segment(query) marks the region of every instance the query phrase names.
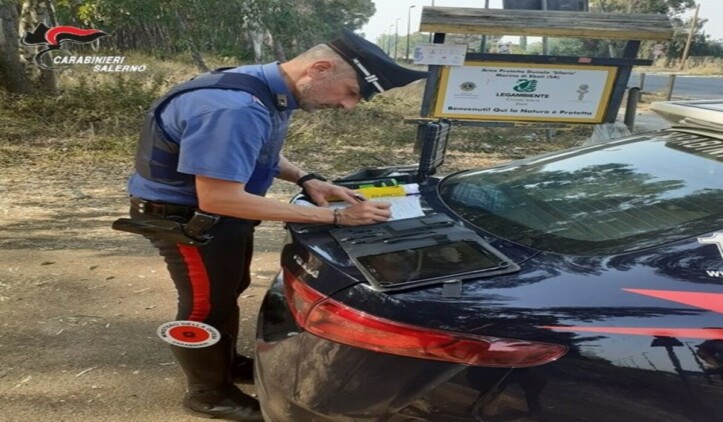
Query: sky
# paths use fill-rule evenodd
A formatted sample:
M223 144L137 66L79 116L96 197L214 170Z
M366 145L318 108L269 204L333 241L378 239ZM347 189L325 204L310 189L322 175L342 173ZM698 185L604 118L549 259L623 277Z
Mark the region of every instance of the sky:
M434 5L440 7L469 7L484 8L484 0L373 0L376 7L376 13L361 30L370 41L376 42L377 38L383 34L394 34L398 26L399 36L405 36L407 32L407 19L410 15L410 33L418 32L422 6ZM723 0L698 0L697 3L701 5L699 18L708 18L707 22L702 29L714 39L723 39ZM502 0L489 0L489 7L498 9L502 8ZM412 5L416 6L410 9Z

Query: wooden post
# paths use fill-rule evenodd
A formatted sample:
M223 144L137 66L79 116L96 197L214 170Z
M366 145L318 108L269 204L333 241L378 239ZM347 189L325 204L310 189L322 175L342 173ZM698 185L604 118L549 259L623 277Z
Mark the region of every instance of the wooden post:
M642 96L644 88L646 73L640 73L639 87L638 98L638 102L642 102Z
M624 118L624 124L627 126L631 133L634 131L634 125L640 93L641 92L640 88L633 87L628 90L628 94L627 101Z
M666 98L669 102L671 100L674 88L674 87L676 76L675 74L674 74L669 75L667 90Z
M542 54L546 56L549 55L549 44L548 37L542 37ZM547 142L551 141L555 133L553 129L549 128L545 130L545 137ZM548 9L548 0L542 0L541 3L543 12Z
M697 26L697 19L699 12L700 8L700 4L697 5L691 24L690 30L682 56L680 70L685 69L686 62L690 50L690 46Z

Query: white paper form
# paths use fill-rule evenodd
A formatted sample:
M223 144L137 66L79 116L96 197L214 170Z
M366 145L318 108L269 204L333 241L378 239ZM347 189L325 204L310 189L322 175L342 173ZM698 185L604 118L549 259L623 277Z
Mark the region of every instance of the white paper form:
M424 213L421 207L420 199L420 195L406 195L408 196L386 197L370 199L371 201L388 202L391 204L391 208L392 215L390 220L397 220L416 217L424 216Z
M387 202L391 204L391 209L392 215L389 221L423 216L425 215L422 209L419 195L408 195L406 196L382 197L370 199L367 201ZM330 208L335 209L343 209L351 204L344 202L330 202ZM305 206L316 206L308 201L301 200L297 200L294 204Z

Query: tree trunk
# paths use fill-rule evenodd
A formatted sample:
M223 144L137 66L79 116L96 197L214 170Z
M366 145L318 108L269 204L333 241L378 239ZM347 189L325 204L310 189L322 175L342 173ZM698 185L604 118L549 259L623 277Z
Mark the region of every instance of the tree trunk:
M277 61L282 62L282 63L287 61L284 48L282 44L280 43L276 37L272 37L270 33L269 36L271 38L273 47L274 54Z
M53 0L44 0L45 6L46 4L47 17L49 22L49 26L58 26L57 16L55 6L52 1Z
M261 63L263 56L263 50L262 52L263 44L263 32L251 29L248 29L246 32L249 44L251 45L254 53L254 63Z
M17 6L15 2L0 1L0 86L11 92L16 93L28 94L34 92L33 84L26 74L22 63L20 59L19 46L19 38L18 30L19 18Z
M33 31L39 23L43 22L48 26L54 26L55 15L53 6L51 1L47 0L24 0L23 2L19 25L19 32L22 34ZM53 95L57 95L57 79L54 71L45 69L39 68L34 61L34 55L38 47L26 47L21 50L21 59L24 63L25 67L25 73L34 78L40 91Z
M203 72L207 72L210 70L204 61L193 35L190 30L186 16L184 14L177 10L176 15L179 21L180 26L183 33L187 34L187 40L191 53L192 58L197 68Z

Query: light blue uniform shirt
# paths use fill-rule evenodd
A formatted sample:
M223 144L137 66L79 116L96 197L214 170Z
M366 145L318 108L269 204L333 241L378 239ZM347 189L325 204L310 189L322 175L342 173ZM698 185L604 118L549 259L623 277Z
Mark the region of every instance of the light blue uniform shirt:
M247 192L263 196L279 173L278 162L292 111L298 107L291 92L284 82L277 62L264 65L254 65L238 67L226 71L249 74L258 78L267 84L275 96L279 94L287 96L288 106L285 111L268 111L260 101L245 91L222 89L201 89L180 94L169 101L160 114L160 124L173 142L181 144L177 170L182 173L244 183ZM128 190L131 195L154 201L193 206L199 205L194 185L178 187L148 180L135 173L128 182Z

